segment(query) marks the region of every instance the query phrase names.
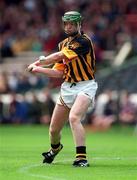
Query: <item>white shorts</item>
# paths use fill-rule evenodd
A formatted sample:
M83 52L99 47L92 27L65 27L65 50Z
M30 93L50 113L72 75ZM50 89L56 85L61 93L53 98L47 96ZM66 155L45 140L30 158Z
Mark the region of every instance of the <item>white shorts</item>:
M98 87L97 82L94 81L96 80L90 80L86 81L81 81L74 84L66 82L65 82L61 85L61 89L60 96L57 101L57 104L63 105L69 108L71 108L77 96L81 94L85 95L90 98L93 106L94 102L94 98Z

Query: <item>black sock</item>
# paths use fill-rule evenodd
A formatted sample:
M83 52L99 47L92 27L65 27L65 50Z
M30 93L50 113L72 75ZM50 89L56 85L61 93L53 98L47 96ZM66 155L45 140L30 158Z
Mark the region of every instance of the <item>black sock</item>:
M80 146L76 147L76 158L81 159L86 159L86 146Z
M57 144L51 144L52 149L58 149L60 146L60 142Z

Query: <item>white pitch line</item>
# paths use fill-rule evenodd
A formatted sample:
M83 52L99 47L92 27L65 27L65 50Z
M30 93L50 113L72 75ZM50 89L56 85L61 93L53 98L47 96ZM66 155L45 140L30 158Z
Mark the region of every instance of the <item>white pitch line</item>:
M48 166L52 166L49 164L44 164L44 165L40 163L38 164L31 164L27 166L21 167L19 170L20 173L23 173L27 175L35 177L44 178L52 180L55 180L55 177L50 176L52 175L49 176L37 174L30 173L29 170L35 167L40 167L41 166L42 167L46 165ZM67 159L65 160L55 161L56 163L61 162L68 162L73 160L71 159ZM61 178L56 176L56 180L66 180L62 178Z
M137 158L137 157L96 157L92 158L92 160L136 160Z
M31 164L20 168L19 171L19 172L27 175L30 176L41 178L52 180L54 180L55 178L55 177L54 177L50 175L50 176L38 174L31 173L28 171L35 167L40 167L40 166L42 167L46 165L44 163L44 165L40 163L38 164ZM92 160L136 160L137 158L137 157L96 157L92 158ZM55 161L55 163L66 162L72 161L72 159L63 159L65 160ZM56 177L56 179L57 180L65 180L65 179L58 177ZM47 166L50 166L50 164L47 164Z
M41 178L53 180L55 179L55 177L44 175L31 173L28 171L35 167L46 166L41 164L41 163L39 164L31 164L27 166L25 166L19 169L19 172L30 176ZM56 177L56 180L66 180L64 179L63 179L59 177L60 178ZM49 164L48 166L50 166Z

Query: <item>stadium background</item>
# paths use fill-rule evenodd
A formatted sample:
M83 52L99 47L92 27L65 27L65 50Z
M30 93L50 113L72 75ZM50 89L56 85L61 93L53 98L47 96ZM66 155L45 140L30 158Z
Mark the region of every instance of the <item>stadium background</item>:
M94 44L96 59L96 79L99 83L99 87L96 98L96 105L94 109L89 109L87 115L83 121L83 123L91 125L95 129L109 128L112 124L129 125L135 125L137 121L137 36L137 1L135 0L77 0L58 0L60 1L52 0L0 0L0 50L1 54L0 59L0 120L1 124L7 124L11 123L16 124L32 123L39 124L49 124L54 104L58 95L61 80L57 79L48 78L42 75L35 75L25 72L25 69L27 65L35 60L39 55L48 54L57 51L57 43L65 37L62 28L61 17L65 11L72 10L76 10L80 11L83 17L83 29L91 38Z

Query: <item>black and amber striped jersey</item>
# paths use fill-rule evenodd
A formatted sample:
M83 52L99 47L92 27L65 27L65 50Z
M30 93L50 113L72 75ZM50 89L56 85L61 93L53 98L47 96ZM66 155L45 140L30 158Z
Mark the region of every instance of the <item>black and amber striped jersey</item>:
M67 58L67 60L63 60L60 62L55 64L53 68L61 70L64 70L64 81L72 83L75 82L84 81L94 79L95 63L95 57L94 52L93 45L89 37L85 34L79 35L78 33L73 39L67 38L61 42L59 44L59 51L62 51Z

